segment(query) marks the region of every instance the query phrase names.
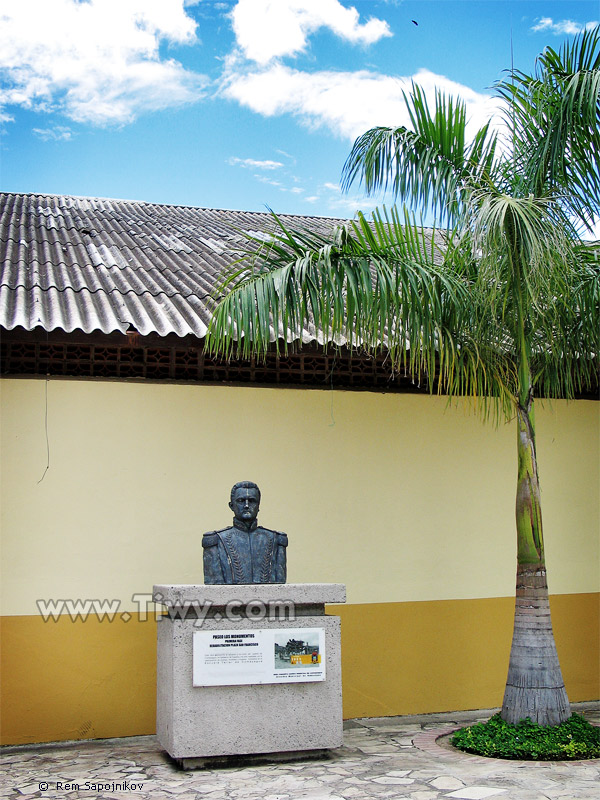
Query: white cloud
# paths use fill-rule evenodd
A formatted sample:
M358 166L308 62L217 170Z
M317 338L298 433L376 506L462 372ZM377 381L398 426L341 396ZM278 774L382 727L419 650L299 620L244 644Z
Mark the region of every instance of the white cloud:
M358 211L362 211L365 215L369 212L374 210L378 206L378 202L376 199L364 197L356 197L341 195L338 197L329 199L328 204L328 208L336 216L354 216Z
M3 9L0 30L0 73L4 87L0 92L0 104L20 106L44 111L60 110L73 120L97 124L129 122L141 113L176 106L198 100L206 79L186 70L174 59L160 59L159 48L161 41L179 45L196 43L195 22L185 13L183 0L51 0L16 0Z
M587 30L591 30L599 25L599 21L592 21L582 24L576 22L571 20L563 20L554 22L553 18L547 17L542 17L532 26L531 30L535 32L548 31L556 35L575 35Z
M328 210L336 216L353 216L356 212L360 210L364 212L371 211L378 205L379 200L358 194L350 195L343 193L339 185L331 182L325 182L321 187L327 191L324 201L327 205Z
M371 44L384 37L392 35L388 25L385 21L373 18L361 24L355 7L345 7L337 0L239 0L231 15L237 41L247 58L263 65L276 58L298 54L306 49L308 35L323 27L328 28L338 36L354 44Z
M259 182L273 187L281 192L299 195L304 194L306 190L304 187L291 185L300 183L301 179L295 175L281 162L270 160L259 160L251 158L240 158L236 156L231 156L225 162L232 166L237 166L248 169L259 170L263 170L263 173L255 172L252 177ZM282 150L276 150L280 154L290 161L295 165L296 161L294 156ZM277 169L277 176L281 180L275 180L267 174Z
M367 71L345 72L319 71L311 73L295 70L280 64L275 64L266 69L247 73L229 72L221 90L224 95L267 117L287 113L298 116L306 124L316 127L326 127L341 137L352 140L371 127L378 126L408 125L409 121L402 91L408 89L412 79L421 86L432 105L436 87L447 93L462 98L466 105L470 131L476 131L497 109L497 101L490 96L476 92L470 88L423 69L411 77L395 77Z
M70 128L66 126L57 126L50 128L43 129L39 128L33 128L32 132L39 138L45 141L66 141L72 139L72 132Z
M274 180L268 178L264 176L256 173L253 177L260 182L272 186L281 190L285 192L285 190L281 182Z
M296 164L296 158L290 154L283 150L277 148L276 152L283 156L283 157L288 159L292 164Z
M227 161L227 163L233 166L239 166L247 168L271 170L278 169L285 166L280 162L269 160L257 160L249 158L243 159L236 157L230 157Z

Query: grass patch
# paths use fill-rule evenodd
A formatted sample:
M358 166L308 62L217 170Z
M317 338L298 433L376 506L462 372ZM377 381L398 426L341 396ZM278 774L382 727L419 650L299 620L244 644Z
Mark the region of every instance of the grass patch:
M502 721L500 714L496 714L487 722L464 728L454 733L450 740L452 745L463 751L489 757L524 760L572 760L600 758L600 727L595 727L578 714L574 714L565 722L557 726L540 726L534 723L528 718L514 725Z

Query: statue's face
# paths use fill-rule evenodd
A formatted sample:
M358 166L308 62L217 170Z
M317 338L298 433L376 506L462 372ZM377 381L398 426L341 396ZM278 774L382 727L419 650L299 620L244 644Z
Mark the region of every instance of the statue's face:
M259 509L259 496L257 490L252 488L246 489L240 488L235 491L233 499L229 504L236 518L246 523L250 523L256 519Z

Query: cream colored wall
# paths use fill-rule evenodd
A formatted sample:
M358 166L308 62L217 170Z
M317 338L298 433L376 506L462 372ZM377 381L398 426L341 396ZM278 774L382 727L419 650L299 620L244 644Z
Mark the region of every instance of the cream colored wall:
M364 603L501 597L513 595L515 558L514 505L516 466L514 426L487 426L461 408L447 408L445 399L414 395L153 384L100 381L3 379L1 385L2 614L36 614L35 598L121 598L124 609L134 610L132 594L150 591L153 583L192 583L202 581L202 532L229 525L228 490L234 481L254 479L263 490L261 524L289 532L288 579L295 582L345 582L350 603ZM551 594L595 592L599 590L599 403L581 401L537 409L538 448ZM46 464L45 412L47 388L50 468L40 483Z

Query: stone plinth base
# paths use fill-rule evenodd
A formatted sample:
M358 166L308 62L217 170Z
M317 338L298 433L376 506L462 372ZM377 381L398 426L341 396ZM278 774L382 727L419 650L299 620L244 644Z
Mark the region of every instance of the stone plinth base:
M259 584L255 585L158 585L154 587L154 596L167 607L167 614L158 621L157 700L157 735L163 748L186 769L207 766L206 759L255 754L287 754L332 749L342 745L342 713L340 619L324 615L324 603L345 603L345 587L340 584ZM321 628L325 631L325 681L207 686L193 686L193 634L197 631L249 631L269 629Z
M189 758L175 759L178 766L184 770L209 769L245 766L257 764L274 763L284 763L290 761L308 760L317 759L322 760L329 757L331 749L321 749L317 750L300 750L270 753L262 753L222 756L212 756L205 758Z

